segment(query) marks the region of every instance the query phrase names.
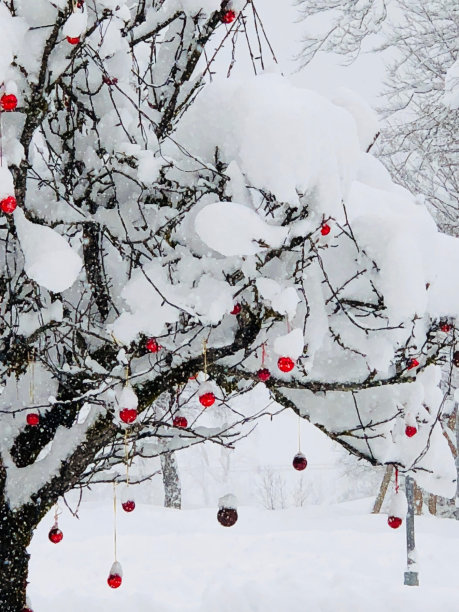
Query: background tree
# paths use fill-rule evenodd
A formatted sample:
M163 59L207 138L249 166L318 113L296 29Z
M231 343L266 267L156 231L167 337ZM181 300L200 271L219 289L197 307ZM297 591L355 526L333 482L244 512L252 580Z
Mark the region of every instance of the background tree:
M444 317L457 313L457 290L443 264L446 251L450 267L459 264L459 246L437 233L430 215L405 191L399 190L376 159L362 153L374 139L374 128L337 106L273 73L245 81L213 79L215 52L248 31L244 11L252 15L257 26L254 39L262 52L267 47L253 2L149 0L130 7L124 0L36 0L32 11L28 3L12 0L0 5L0 31L5 45L0 66L2 137L0 179L2 218L1 336L0 539L0 606L3 612L17 612L24 608L29 544L34 528L60 497L72 489L125 478L123 465L137 456L152 457L204 441L230 446L271 408L246 401L256 385L265 383L273 400L307 418L348 451L376 465L388 462L414 474L435 491L449 491L454 483L454 463L440 429L444 394L439 387L438 367L453 349L456 331ZM407 252L405 227L411 225Z

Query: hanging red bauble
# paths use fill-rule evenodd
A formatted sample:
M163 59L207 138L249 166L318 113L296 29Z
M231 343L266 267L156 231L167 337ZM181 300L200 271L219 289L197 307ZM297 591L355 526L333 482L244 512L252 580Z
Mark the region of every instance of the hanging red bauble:
M75 37L67 36L67 40L69 44L76 45L80 43L80 37Z
M280 357L278 360L278 368L283 372L290 372L295 366L295 362L289 357Z
M459 351L455 351L453 354L453 358L452 359L454 366L459 367Z
M119 416L120 418L124 423L129 424L133 423L136 419L138 414L137 410L134 408L124 408L120 411Z
M389 516L388 519L388 524L391 528L396 529L400 527L402 523L402 518L395 516Z
M148 339L145 345L145 347L149 352L153 353L157 353L162 348L157 342L154 338L149 338L151 339Z
M229 314L236 315L240 314L241 310L241 305L238 303L237 302L234 306L233 310Z
M324 236L328 235L330 233L331 229L330 224L329 226L326 222L325 224L323 224L320 231L321 231L321 235Z
M2 199L0 203L0 207L3 212L7 214L9 214L13 213L17 206L17 202L15 197L13 196L9 196L3 199Z
M120 587L122 583L122 579L121 575L117 574L110 574L107 580L108 585L112 588L115 589Z
M207 392L199 396L199 402L205 407L209 407L213 405L215 401L215 396L213 392Z
M63 537L63 532L56 526L50 530L50 531L48 535L49 540L53 543L56 544L62 541Z
M122 503L122 507L124 511L128 513L132 512L135 508L135 501L133 500L127 500Z
M187 419L183 416L175 416L173 420L173 426L179 428L186 428L188 424L187 421Z
M232 23L235 20L236 16L236 12L232 10L229 10L225 12L222 17L222 22L228 24Z
M410 370L415 368L419 366L419 361L415 358L413 358L409 360L407 364L407 369Z
M452 327L451 325L447 323L442 323L440 327L440 330L445 333L449 333L451 331Z
M4 93L0 99L0 104L3 110L6 111L12 111L16 109L17 105L17 98L14 94L10 94Z
M413 437L417 432L417 428L413 426L409 425L407 425L405 429L405 433L407 437Z
M260 381L265 382L270 379L271 375L270 371L266 368L262 368L257 372L257 376Z
M292 463L293 467L297 470L300 471L304 470L307 466L307 460L304 454L300 452L298 452L294 457Z
M22 612L34 612L29 608L23 608Z
M236 509L232 508L219 508L217 515L217 520L222 526L229 527L233 526L237 522L238 518L238 514Z
M28 415L27 413L26 420L27 424L31 426L36 426L39 424L40 418L40 417L38 413L29 413Z

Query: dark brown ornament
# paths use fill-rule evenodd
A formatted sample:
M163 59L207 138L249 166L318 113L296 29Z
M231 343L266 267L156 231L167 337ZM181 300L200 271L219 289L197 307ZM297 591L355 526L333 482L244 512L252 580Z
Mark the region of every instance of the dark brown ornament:
M222 526L229 527L233 526L237 522L238 518L238 514L236 509L232 508L220 508L217 515L217 519Z

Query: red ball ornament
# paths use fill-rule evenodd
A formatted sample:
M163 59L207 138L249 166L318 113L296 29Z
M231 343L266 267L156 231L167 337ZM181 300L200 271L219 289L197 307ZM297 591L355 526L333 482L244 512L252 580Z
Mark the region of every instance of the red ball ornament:
M1 98L0 99L0 104L3 110L6 111L12 111L16 109L17 105L17 97L13 94L3 94Z
M326 223L324 224L323 224L320 231L322 236L325 236L329 234L331 230L331 227Z
M265 382L270 379L271 375L270 371L266 368L262 368L257 372L257 376L260 381Z
M9 196L3 199L2 199L0 203L0 207L3 212L7 214L9 214L13 213L17 206L17 202L15 197L13 196Z
M133 423L136 419L138 414L137 410L134 408L124 408L120 411L119 416L120 418L124 423L129 424Z
M80 43L80 37L75 37L67 36L67 40L69 44L76 45Z
M187 419L183 416L175 416L173 420L173 426L179 428L186 428L188 424L187 421Z
M407 425L405 429L405 432L406 436L411 438L412 437L417 433L417 428L413 426L409 425Z
M162 348L157 342L154 338L149 338L151 339L148 339L145 345L145 347L149 352L153 353L157 353Z
M293 468L299 471L303 471L307 466L307 460L304 454L300 452L298 452L294 457L292 462Z
M199 396L199 402L205 407L209 407L213 405L215 401L215 396L213 392L207 392Z
M454 366L459 367L459 351L455 351L453 354L453 359L452 357L453 364Z
M230 24L231 23L235 20L236 16L236 12L232 10L229 10L225 12L222 17L222 22L226 24Z
M110 574L107 580L108 585L112 588L115 589L120 587L122 583L122 579L121 575L117 574Z
M415 358L413 358L409 360L407 364L407 369L410 370L415 368L419 366L420 365L418 360Z
M27 413L26 420L27 424L31 426L36 426L39 424L40 418L40 417L38 413L29 413L28 415Z
M449 333L451 331L452 327L451 325L447 323L444 323L440 326L440 330L445 333Z
M48 535L49 540L53 543L56 544L62 541L63 537L63 532L57 527L53 527L50 531Z
M122 508L125 512L129 513L133 511L135 508L135 501L133 500L126 500L126 501L122 503Z
M28 608L23 608L22 612L33 612L32 609Z
M278 360L278 368L283 372L290 372L295 366L295 362L289 357L280 357Z
M217 515L217 520L222 526L229 527L233 526L237 522L238 518L238 514L236 509L232 508L219 508Z
M395 516L389 516L388 519L388 524L392 529L396 529L400 527L402 523L402 518Z
M233 308L233 310L229 314L236 315L240 314L241 310L241 305L238 303L236 303Z

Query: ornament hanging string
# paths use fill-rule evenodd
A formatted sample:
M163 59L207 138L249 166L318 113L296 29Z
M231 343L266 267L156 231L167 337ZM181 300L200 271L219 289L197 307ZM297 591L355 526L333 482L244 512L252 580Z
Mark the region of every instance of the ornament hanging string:
M395 471L395 489L396 495L399 491L399 488L398 469L396 466Z
M3 167L3 136L2 119L2 115L0 112L0 166Z
M299 414L298 417L298 452L301 452L301 418Z
M204 371L205 378L207 381L207 340L204 339L203 342L203 353Z
M124 457L126 468L126 485L129 486L129 462L128 441L128 433L126 428L124 436Z
M291 327L290 322L288 316L287 319L287 332L290 333L291 331Z
M262 343L262 354L261 363L262 367L264 367L266 356L266 343Z
M115 563L117 560L117 505L116 486L116 482L113 482L113 498L114 520L114 557Z
M54 515L54 528L57 528L58 526L58 518L61 513L61 511L58 503L56 503Z
M33 348L30 354L29 352L29 354L30 376L29 393L30 401L32 405L35 403L34 387L35 369L34 355Z

